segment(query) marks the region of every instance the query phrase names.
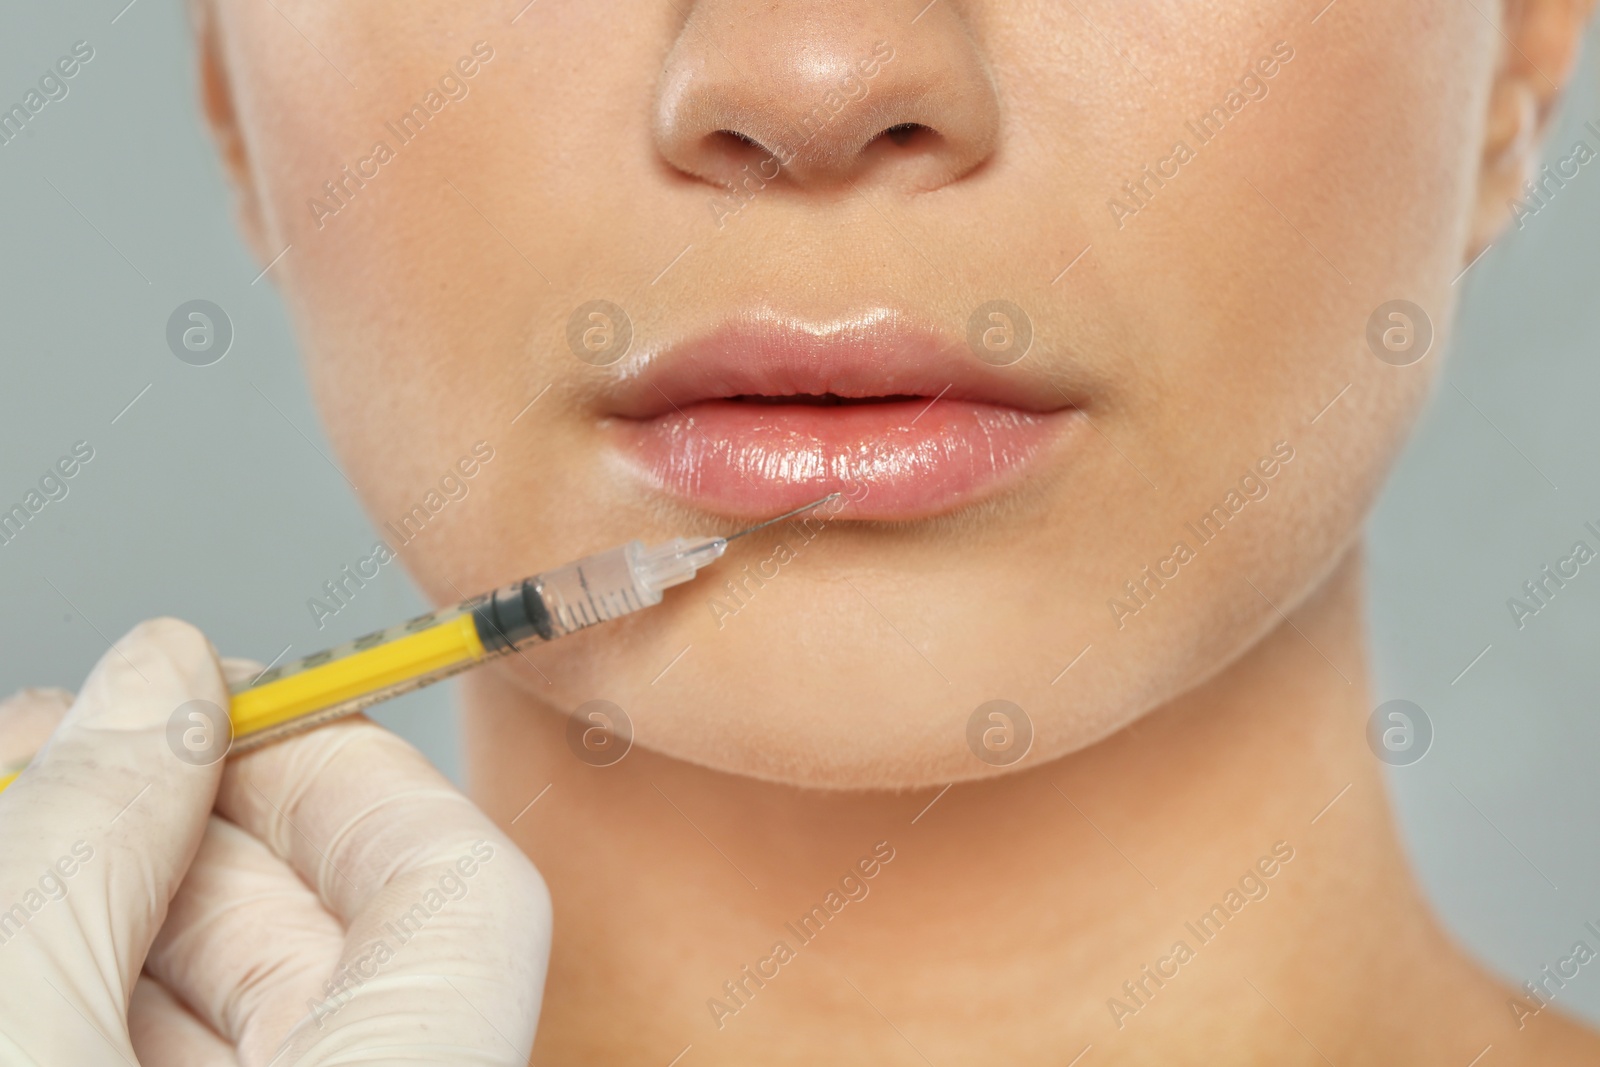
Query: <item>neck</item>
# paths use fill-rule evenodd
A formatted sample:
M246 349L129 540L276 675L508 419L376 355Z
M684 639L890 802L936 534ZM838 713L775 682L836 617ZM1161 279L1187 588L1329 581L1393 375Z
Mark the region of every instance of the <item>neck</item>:
M1367 696L1357 556L1353 553L1292 617L1221 674L1107 740L1064 759L987 781L904 793L819 793L725 775L635 749L617 765L597 771L570 758L560 715L529 713L527 696L487 671L467 686L467 740L479 801L533 856L552 888L557 926L539 1044L539 1062L666 1062L692 1044L692 1063L1068 1062L1091 1044L1083 1064L1212 1062L1195 1034L1228 1034L1238 1062L1433 1062L1421 1054L1444 1031L1469 1061L1486 1043L1521 1043L1505 998L1449 947L1418 898L1393 834L1380 765L1366 745Z

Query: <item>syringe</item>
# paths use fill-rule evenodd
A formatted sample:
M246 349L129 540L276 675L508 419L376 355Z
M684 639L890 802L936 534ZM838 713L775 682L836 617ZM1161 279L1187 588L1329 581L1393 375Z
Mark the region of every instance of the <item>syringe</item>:
M691 580L699 570L721 557L731 541L811 509L841 495L836 493L726 537L676 538L648 548L638 540L501 587L493 591L323 651L266 669L257 676L232 688L229 714L233 737L229 754L244 753L443 679L536 642L545 642L662 603L664 590ZM17 776L0 773L0 790Z

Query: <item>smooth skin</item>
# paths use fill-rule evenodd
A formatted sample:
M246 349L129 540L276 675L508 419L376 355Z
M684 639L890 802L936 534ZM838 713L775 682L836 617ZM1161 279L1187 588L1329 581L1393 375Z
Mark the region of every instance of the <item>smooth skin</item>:
M816 0L509 4L202 1L195 4L203 102L255 253L285 294L329 435L375 521L400 515L478 439L504 456L453 513L402 552L411 575L440 604L624 539L728 530L729 520L659 491L614 448L616 390L665 347L731 316L765 313L817 328L887 312L960 338L972 309L998 295L1027 309L1037 339L1018 380L1068 397L1094 425L983 502L913 523L833 525L730 620L689 589L650 614L474 674L462 686L473 799L537 864L556 902L553 946L534 1063L1040 1064L1445 1065L1573 1064L1600 1060L1600 1040L1550 1008L1518 1022L1510 990L1460 953L1439 928L1406 867L1364 728L1371 707L1361 606L1360 524L1438 375L1459 273L1504 225L1573 65L1590 10L1587 0L1229 3ZM881 40L896 50L863 107L845 109L731 220L715 207L747 165ZM1280 441L1294 453L1257 500L1130 619L1107 605ZM1294 56L1134 214L1123 190L1280 44ZM881 841L895 854L775 978L727 989ZM392 123L470 54L469 88L331 210L324 184L369 157ZM605 369L576 360L563 339L571 311L597 296L625 306L640 340L637 355ZM1025 708L1037 732L1026 760L1006 769L975 760L965 738L972 709L1000 696ZM1374 308L1400 297L1423 307L1439 335L1431 355L1406 368L1375 360L1364 338ZM636 747L606 769L573 759L565 714L598 697L630 712ZM1285 854L1265 888L1175 972L1160 961L1264 856ZM1129 994L1149 965L1169 976ZM462 957L501 948L463 937Z

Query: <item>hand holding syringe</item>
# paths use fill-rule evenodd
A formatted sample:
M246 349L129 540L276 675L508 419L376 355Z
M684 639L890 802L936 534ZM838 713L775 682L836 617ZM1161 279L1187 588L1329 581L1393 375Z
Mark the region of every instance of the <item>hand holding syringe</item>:
M281 667L237 675L196 629L171 618L146 622L113 645L73 698L61 690L28 689L0 703L0 747L33 755L27 771L0 778L0 890L0 1063L102 1063L108 1045L122 1062L390 1062L395 1048L426 1047L441 1061L513 1067L529 1062L551 941L550 897L532 863L510 838L402 740L370 723L350 721L317 732L308 729L538 641L546 641L662 602L664 589L687 581L761 524L728 537L677 538L650 549L635 541ZM430 894L450 907L449 921L409 928L403 953L373 957L396 912L431 914ZM174 722L197 704L216 714L215 728L198 754L174 737ZM226 765L220 758L290 736L303 735ZM484 1049L480 1023L493 1018L496 1038Z

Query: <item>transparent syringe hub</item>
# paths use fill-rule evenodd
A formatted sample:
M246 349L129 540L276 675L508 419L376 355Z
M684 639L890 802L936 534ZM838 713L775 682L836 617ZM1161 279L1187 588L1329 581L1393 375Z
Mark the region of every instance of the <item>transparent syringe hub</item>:
M649 548L637 540L536 576L541 596L552 621L554 638L660 603L665 589L692 580L697 570L722 556L728 542L719 538L697 539L678 538Z
M699 569L720 558L728 545L724 538L676 538L649 548L637 540L503 587L472 605L487 651L494 652L518 646L536 637L547 641L661 603L665 589L691 580Z

